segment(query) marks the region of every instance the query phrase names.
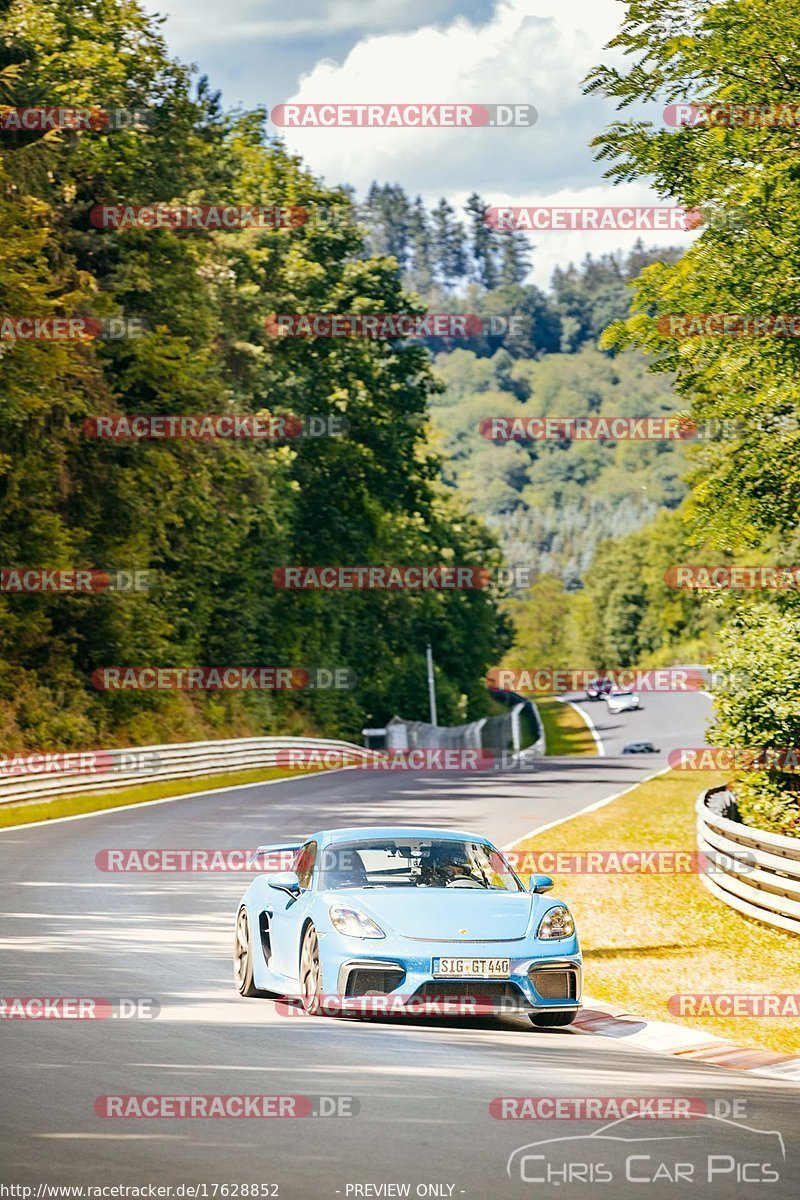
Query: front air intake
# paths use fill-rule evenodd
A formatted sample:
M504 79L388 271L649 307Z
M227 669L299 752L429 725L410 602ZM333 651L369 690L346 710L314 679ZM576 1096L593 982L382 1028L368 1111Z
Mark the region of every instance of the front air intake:
M383 967L377 965L368 967L354 967L349 970L346 981L345 992L345 998L362 997L375 994L384 995L393 991L400 986L405 978L405 972L399 967L389 966Z
M534 968L529 973L530 981L542 999L554 1001L572 1001L577 1000L578 992L578 971L573 968Z

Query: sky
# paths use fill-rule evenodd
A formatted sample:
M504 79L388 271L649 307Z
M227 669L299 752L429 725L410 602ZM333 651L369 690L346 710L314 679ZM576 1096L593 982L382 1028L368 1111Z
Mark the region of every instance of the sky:
M434 204L442 195L459 208L470 193L477 190L490 205L540 205L651 204L659 201L644 182L618 186L603 178L603 167L594 161L589 143L615 116L613 105L601 97L582 95L581 81L592 66L619 60L619 52L603 49L620 24L625 10L621 0L294 0L291 5L273 0L144 0L147 8L165 17L164 32L171 51L182 60L194 62L230 106L274 105L284 102L396 102L528 103L540 114L533 128L421 129L281 129L288 149L301 154L312 171L331 185L347 183L362 197L371 181L401 183L408 193ZM631 246L636 235L617 232L553 232L536 234L532 280L545 288L556 265ZM687 242L686 235L653 233L645 239L650 246Z

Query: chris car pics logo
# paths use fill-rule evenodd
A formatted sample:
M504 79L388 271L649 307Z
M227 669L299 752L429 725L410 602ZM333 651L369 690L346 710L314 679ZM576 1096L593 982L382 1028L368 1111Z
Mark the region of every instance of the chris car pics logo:
M679 1119L667 1130L661 1121L655 1134L653 1122L634 1115L610 1122L591 1133L542 1138L517 1148L507 1159L508 1177L530 1185L598 1184L683 1185L687 1195L694 1184L704 1185L703 1195L741 1195L743 1200L751 1200L751 1187L780 1181L787 1153L780 1131L755 1128L738 1121L708 1114L689 1121Z

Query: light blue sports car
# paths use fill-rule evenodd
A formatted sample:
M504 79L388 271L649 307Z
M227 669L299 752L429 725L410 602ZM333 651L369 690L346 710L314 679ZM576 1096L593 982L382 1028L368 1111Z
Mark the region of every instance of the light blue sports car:
M573 920L566 905L543 896L554 884L547 876L532 876L528 890L491 842L476 834L442 829L389 827L326 830L302 842L259 848L259 853L288 855L294 869L257 876L245 892L237 914L234 959L235 985L242 996L297 996L308 1014L342 1011L364 1012L364 998L391 1000L390 1012L407 1005L412 1012L430 997L433 1011L442 997L489 999L492 1011L524 1011L536 1027L570 1025L581 1005L581 954Z

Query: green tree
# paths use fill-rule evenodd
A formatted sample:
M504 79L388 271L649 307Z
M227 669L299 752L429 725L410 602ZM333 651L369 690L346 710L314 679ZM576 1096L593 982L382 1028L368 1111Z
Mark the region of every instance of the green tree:
M410 214L408 223L409 249L410 260L409 283L416 290L424 294L430 289L434 281L435 266L434 243L429 217L421 197L417 196Z
M754 555L794 539L800 490L800 351L795 338L768 336L676 336L670 318L683 314L780 315L797 309L796 259L800 230L800 148L792 122L735 118L711 128L696 124L674 129L635 117L615 122L595 143L611 177L619 181L649 178L663 198L703 214L704 230L678 263L647 266L636 282L634 316L608 330L603 344L614 351L633 343L653 355L654 369L674 372L677 387L701 428L722 428L723 436L707 439L695 458L689 509L696 533L718 552ZM624 52L627 68L597 67L587 87L616 100L620 109L645 101L661 106L678 101L703 106L794 105L800 80L800 47L795 0L754 0L746 5L687 0L677 8L666 0L632 0L613 46ZM800 655L796 592L755 610L748 598L728 602L723 661L730 664L746 646L766 665L770 696L761 728L747 695L718 700L722 733L737 747L764 733L784 746L793 746L800 706L792 664ZM789 779L775 775L741 784L749 797L774 806L777 787L787 802ZM754 704L765 696L757 682L752 689ZM782 649L772 660L771 636Z
M654 354L657 368L675 372L677 389L691 404L693 417L700 423L727 422L734 436L710 443L698 462L694 494L698 523L718 547L754 546L774 529L794 529L800 480L798 342L793 338L714 337L670 338L657 319L683 313L787 313L797 307L794 268L800 218L797 184L800 151L793 128L736 122L709 130L699 127L672 129L639 119L615 122L597 141L599 157L609 163L608 175L620 181L649 176L662 196L688 209L700 209L707 223L703 233L676 265L653 265L642 273L636 287L636 316L610 331L604 343L613 348L634 342ZM605 67L594 70L588 86L626 106L645 99L663 105L677 101L699 104L779 104L794 101L800 77L795 0L755 0L747 5L686 0L678 12L667 0L635 0L613 46L623 49L631 65L626 71Z
M526 234L512 230L503 235L500 251L499 282L504 285L513 285L523 283L531 268L531 249Z
M467 199L464 210L468 218L468 224L473 276L475 280L488 290L494 288L500 280L497 258L498 248L498 236L485 219L490 206L476 193L472 193Z
M446 289L453 289L467 274L467 259L465 249L465 231L462 223L456 219L455 211L445 198L441 198L431 215L434 245L439 277Z
M168 56L156 20L130 0L89 0L77 21L68 0L15 0L0 16L4 60L17 68L8 102L149 107L155 117L149 129L59 132L3 146L0 304L3 311L27 316L124 313L146 319L150 330L141 340L83 343L4 343L0 366L2 564L150 569L156 586L136 596L0 596L0 721L6 747L81 745L113 740L123 743L276 730L319 730L357 736L364 722L387 717L395 707L394 684L430 637L436 639L443 682L442 719L482 712L484 674L507 642L493 593L292 593L273 586L273 569L290 563L463 563L491 566L499 557L488 534L442 491L439 462L424 447L427 402L438 388L423 347L369 339L274 339L264 327L271 312L406 311L410 307L393 257L370 257L358 224L312 220L300 227L223 232L95 229L87 216L96 203L296 204L314 213L351 204L347 192L326 189L264 132L264 113L226 114L217 95ZM97 666L192 665L349 666L360 680L352 693L186 693L96 692L88 678ZM85 417L101 414L263 413L337 414L350 422L347 436L271 444L253 441L94 441L82 432ZM386 203L402 209L402 189L390 189Z
M550 575L541 575L522 597L509 601L509 611L514 624L514 642L503 662L503 667L532 672L544 669L578 669L585 665L575 660L575 631L571 624L571 606L575 596L567 592L562 581Z

